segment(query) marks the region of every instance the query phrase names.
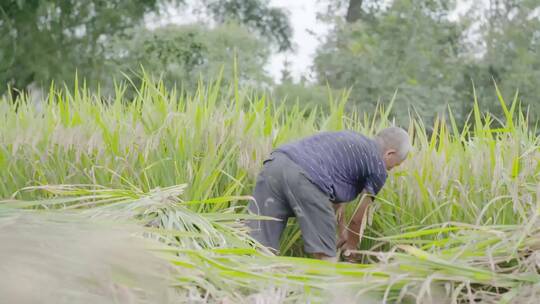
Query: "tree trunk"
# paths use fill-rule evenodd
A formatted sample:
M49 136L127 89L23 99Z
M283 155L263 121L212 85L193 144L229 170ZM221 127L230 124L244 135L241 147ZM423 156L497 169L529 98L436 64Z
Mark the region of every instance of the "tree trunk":
M346 20L348 23L352 23L360 19L362 11L362 6L363 0L350 0L348 10L347 8Z

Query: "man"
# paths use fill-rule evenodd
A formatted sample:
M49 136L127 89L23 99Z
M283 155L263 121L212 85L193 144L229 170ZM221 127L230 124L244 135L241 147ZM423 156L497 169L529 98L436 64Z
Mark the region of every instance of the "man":
M284 145L275 149L264 163L263 168L258 176L253 194L255 201L250 203L249 210L254 214L272 217L277 220L262 220L249 222L252 237L278 254L280 237L289 217L296 217L302 232L305 251L312 254L317 259L336 260L336 249L341 249L346 257L351 250L356 249L360 239L360 230L367 209L386 181L387 171L401 164L405 159L411 147L407 132L397 127L391 127L381 131L372 139L351 131L325 132L293 142ZM362 191L361 201L347 229L343 213L343 203L353 201ZM338 229L339 239L336 243L336 225Z

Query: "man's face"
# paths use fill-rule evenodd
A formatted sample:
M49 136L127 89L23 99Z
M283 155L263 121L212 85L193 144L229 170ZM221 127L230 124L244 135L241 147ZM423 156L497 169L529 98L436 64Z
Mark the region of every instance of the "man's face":
M406 158L401 158L395 150L391 149L387 151L386 151L383 157L387 170L390 170L400 165Z

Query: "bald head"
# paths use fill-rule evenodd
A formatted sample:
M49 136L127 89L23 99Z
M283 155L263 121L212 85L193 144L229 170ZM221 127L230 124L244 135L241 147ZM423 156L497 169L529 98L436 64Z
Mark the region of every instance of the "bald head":
M409 137L407 132L401 128L397 127L390 127L385 129L384 129L377 134L374 139L378 144L383 154L383 158L385 161L387 169L390 169L398 165L405 160L411 148Z

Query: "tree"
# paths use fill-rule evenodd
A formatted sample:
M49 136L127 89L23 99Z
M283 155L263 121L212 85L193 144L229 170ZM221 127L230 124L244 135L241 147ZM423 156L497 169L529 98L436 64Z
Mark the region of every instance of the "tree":
M287 58L286 57L283 63L283 67L280 72L281 72L281 83L292 83L293 81L291 70L291 61Z
M157 9L157 0L136 0L132 1L112 0L108 1L50 0L46 1L30 0L6 0L0 6L0 76L1 92L6 89L5 84L10 84L16 88L24 88L32 82L48 82L52 80L71 82L77 68L86 78L99 81L106 68L106 55L100 43L121 31L138 24L146 12Z
M223 25L212 29L200 25L171 25L153 30L141 29L134 29L135 35L128 35L128 39L120 38L109 46L114 59L122 70L127 72L134 69L138 73L138 66L142 65L148 73L161 76L166 83L170 85L176 84L186 89L195 89L201 77L205 80L215 80L223 68L222 83L230 84L234 75L234 63L237 62L237 77L243 82L269 83L271 79L264 73L263 68L270 54L270 50L266 44L241 26L234 24Z
M15 88L23 89L33 82L46 86L52 81L72 83L76 71L88 81L89 85L108 82L120 64L110 52L110 41L119 37L129 38L130 34L137 41L137 34L130 29L143 27L143 17L150 12L159 12L161 3L170 3L182 9L185 0L136 0L132 1L112 0L6 0L0 4L0 95L6 88L6 83ZM220 24L226 23L231 19L235 19L241 24L281 50L290 48L291 29L286 14L281 10L269 7L267 3L259 0L240 1L236 0L204 0L209 16Z
M540 106L538 102L540 91L537 81L540 77L540 4L533 0L501 0L497 1L491 1L491 5L485 10L484 15L487 22L481 26L481 41L484 46L482 58L475 60L469 71L469 77L474 80L481 103L486 108L494 112L500 112L500 109L493 83L496 82L508 103L513 99L515 92L519 90L520 99L525 106L529 106L536 118L540 117Z
M292 45L291 39L292 33L292 29L286 14L282 9L270 7L268 1L256 0L205 0L203 1L207 6L209 11L214 17L214 19L221 23L228 22L232 20L258 32L261 37L265 38L277 46L279 51L289 50Z
M335 28L318 51L315 66L320 84L328 82L334 88L353 88L352 103L365 109L377 102L390 100L394 91L398 88L396 113L406 116L404 112L411 104L424 116L430 117L445 110L447 105L451 105L454 113L462 123L473 106L473 83L482 109L503 116L494 85L495 80L507 102L512 100L517 89L524 106L530 107L535 118L540 117L540 103L536 102L540 94L540 87L536 83L540 76L540 5L537 0L491 0L488 6L477 2L463 17L450 19L449 14L455 11L455 1L430 0L395 0L391 1L373 0L341 0L330 3L326 20L336 20L327 16L340 8L345 22L337 22Z
M459 50L459 43L462 31L459 25L446 19L447 9L442 5L435 5L433 1L394 1L388 8L368 11L370 15L353 23L339 24L319 50L315 59L315 66L320 84L328 83L334 88L352 88L351 100L353 105L357 105L368 111L378 102L391 100L394 93L398 89L395 111L401 117L407 117L407 112L410 106L414 106L422 116L431 116L446 109L446 104L454 104L459 95L454 88L461 82Z
M348 5L346 17L345 16L346 21L350 23L358 21L361 17L363 0L350 0Z

